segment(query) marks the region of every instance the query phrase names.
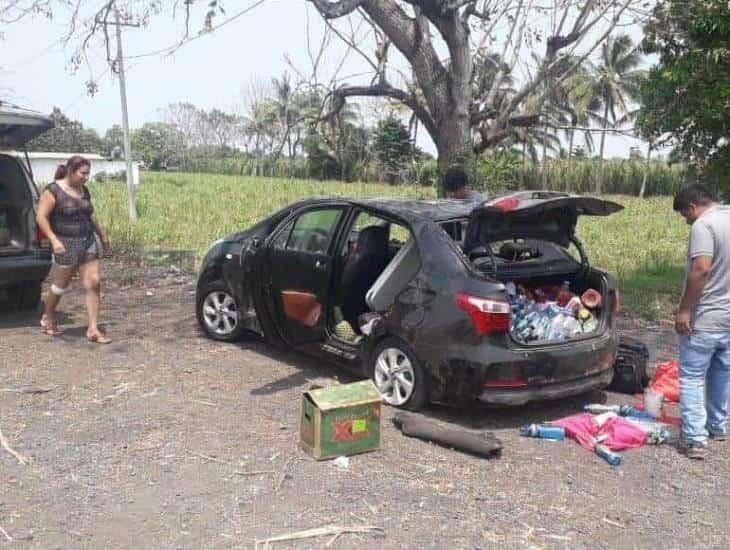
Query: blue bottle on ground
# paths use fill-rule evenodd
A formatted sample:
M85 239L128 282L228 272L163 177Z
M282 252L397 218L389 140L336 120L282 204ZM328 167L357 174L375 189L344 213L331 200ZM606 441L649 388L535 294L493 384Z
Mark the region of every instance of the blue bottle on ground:
M562 427L543 424L529 424L531 425L526 425L519 429L522 436L560 441L565 440L565 431Z
M594 449L596 454L608 462L611 466L616 466L620 465L622 459L621 455L615 453L602 444L596 444Z

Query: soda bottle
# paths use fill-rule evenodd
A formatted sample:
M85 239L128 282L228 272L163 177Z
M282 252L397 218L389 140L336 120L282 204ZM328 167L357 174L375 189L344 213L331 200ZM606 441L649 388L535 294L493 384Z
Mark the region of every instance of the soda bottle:
M545 424L529 424L531 425L526 425L519 429L522 436L560 441L565 440L565 431L562 427Z

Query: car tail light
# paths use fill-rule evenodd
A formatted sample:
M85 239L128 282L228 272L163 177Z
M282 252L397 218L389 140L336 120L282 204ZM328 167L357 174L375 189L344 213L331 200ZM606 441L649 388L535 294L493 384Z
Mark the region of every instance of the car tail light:
M507 197L497 200L491 204L492 207L504 212L510 211L515 209L520 203L520 199L516 197L512 196L511 197Z
M456 299L457 305L469 315L475 330L479 335L494 333L504 333L509 329L511 313L510 305L505 301L493 299L473 296L463 293L459 293Z
M50 248L50 242L47 235L43 231L36 223L36 240L39 246L45 248Z

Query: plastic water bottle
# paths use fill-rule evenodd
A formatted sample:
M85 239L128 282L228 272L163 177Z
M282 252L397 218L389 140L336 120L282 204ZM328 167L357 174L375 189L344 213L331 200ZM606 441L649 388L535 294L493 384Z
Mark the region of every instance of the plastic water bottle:
M577 319L573 318L567 318L564 324L565 330L565 334L567 338L572 338L582 334L582 327L580 323Z
M595 453L606 461L613 466L617 466L621 464L622 456L612 451L605 446L597 442L594 449Z
M560 441L565 440L565 431L562 427L543 424L529 424L531 425L526 425L519 429L522 436Z
M608 412L612 412L623 416L622 409L625 406L619 405L613 405L593 404L589 404L584 406L584 411L593 414L600 414Z

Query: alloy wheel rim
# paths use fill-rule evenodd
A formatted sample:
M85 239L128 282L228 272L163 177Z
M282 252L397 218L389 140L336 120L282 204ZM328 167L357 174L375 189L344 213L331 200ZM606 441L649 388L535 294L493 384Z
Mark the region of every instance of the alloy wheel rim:
M375 363L374 376L374 381L385 402L393 406L403 406L411 397L415 387L415 372L411 361L404 352L396 348L386 348L379 355Z
M238 314L235 301L231 295L224 291L213 291L205 299L202 307L202 311L205 324L209 331L219 336L226 336L231 334L236 328L238 324Z

